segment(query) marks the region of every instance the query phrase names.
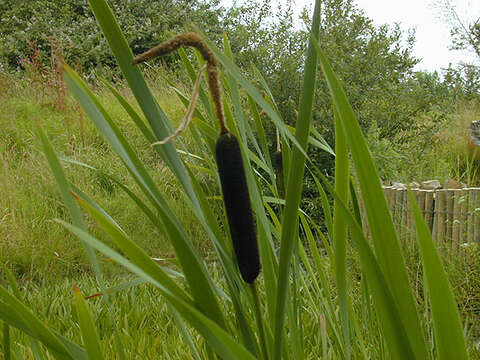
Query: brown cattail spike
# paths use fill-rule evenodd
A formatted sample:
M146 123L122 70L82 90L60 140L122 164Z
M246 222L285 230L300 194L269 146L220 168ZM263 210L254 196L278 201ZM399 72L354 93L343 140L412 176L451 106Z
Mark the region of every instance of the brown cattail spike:
M260 271L260 262L256 234L256 227L251 206L247 184L241 153L240 146L236 137L232 133L228 132L220 135L216 145L216 159L219 171L224 201L226 209L232 241L239 268L241 275L245 282L249 283L253 283L257 277Z
M229 130L225 123L218 70L218 62L214 55L201 38L196 33L186 33L177 36L136 57L132 63L136 64L171 52L182 46L192 46L197 48L207 62L207 69L209 89L216 108L216 113L220 126L220 135L216 144L216 158L229 225L235 253L241 275L244 281L251 284L255 281L260 271L260 262L256 234L256 227L252 211L240 146L238 140Z
M221 96L221 89L218 71L218 62L214 55L199 35L192 32L182 34L178 35L171 39L166 41L136 57L133 61L133 64L137 64L172 52L183 46L191 46L196 48L200 52L207 63L207 70L209 89L215 105L217 118L220 124L222 134L228 131L226 124L225 125L223 106Z

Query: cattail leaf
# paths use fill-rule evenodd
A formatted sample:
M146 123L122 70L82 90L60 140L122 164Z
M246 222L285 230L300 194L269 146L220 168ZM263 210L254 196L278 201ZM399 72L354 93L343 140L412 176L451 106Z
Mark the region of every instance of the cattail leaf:
M273 359L280 359L283 346L285 316L291 260L295 248L295 244L298 239L296 235L298 227L298 210L302 192L303 182L297 179L303 179L306 158L304 149L306 149L309 135L316 81L317 57L312 40L310 40L307 51L302 91L300 97L299 111L296 129L296 138L299 145L293 148L290 162L289 173L287 181L285 213L282 222L282 230L280 250L279 271L275 311L275 322L274 337L275 341ZM313 35L318 36L320 20L320 0L316 0L311 31Z
M149 143L154 143L156 140L155 136L147 126L142 119L135 109L126 100L108 81L97 75L97 78L107 87L127 113L145 137Z
M108 141L148 199L157 210L173 247L184 272L187 281L195 299L200 307L221 325L225 327L225 320L214 291L213 285L205 266L182 225L169 206L142 162L138 158L128 142L95 96L75 72L65 65L65 79L70 90L97 128ZM198 209L192 201L192 209ZM187 182L191 185L189 178Z
M3 327L3 359L7 360L11 360L11 348L10 329L8 323L4 322Z
M376 312L380 318L379 324L387 344L390 358L399 360L404 359L415 359L413 347L407 335L407 330L402 320L404 315L387 283L387 279L363 232L363 230L358 224L346 205L325 178L322 176L324 183L330 191L336 202L338 211L348 224L351 235L356 244L361 259L362 267L367 278L368 283L375 301Z
M250 108L250 112L253 118L255 126L256 134L259 140L260 145L268 168L272 169L272 161L270 156L270 152L267 139L265 130L256 104L252 97L248 95L248 99ZM274 183L273 178L271 178L272 184ZM273 171L269 173L273 176Z
M240 69L226 56L219 50L213 42L204 36L203 38L217 58L234 77L238 82L265 112L280 130L284 136L288 137L289 139L305 157L308 157L304 149L300 145L295 137L290 133L286 131L285 125L274 109L272 107L261 95L258 91L241 73Z
M55 178L61 194L63 202L67 208L74 224L82 228L86 228L79 208L70 192L71 190L63 169L57 156L50 142L39 125L37 129L39 137L43 146L43 149L51 170ZM91 264L95 274L101 286L103 287L103 278L99 264L95 254L86 244L83 244L88 258Z
M389 286L402 315L401 319L405 327L407 335L416 359L428 359L428 352L423 332L420 323L416 306L408 279L405 263L398 239L377 171L354 113L342 88L336 76L317 42L313 41L320 60L321 67L327 82L337 114L338 126L343 128L357 174L370 228L378 262L385 276L387 286Z
M162 140L171 133L171 125L165 114L153 96L144 79L138 66L133 66L133 54L106 0L89 0L90 6L114 55L123 74L129 85L157 140ZM174 219L173 227L169 227L177 234L169 233L169 239L176 239L173 243L190 287L197 301L221 326L225 326L225 320L217 300L214 295L213 285L199 256L191 243ZM176 176L189 197L193 212L205 229L213 244L217 241L208 227L207 223L201 211L198 198L193 188L184 165L178 155L173 143L168 143L162 146L155 147L155 149ZM170 217L171 210L165 210L166 204L160 205L159 195L149 193L154 189L149 182L140 186L157 205L165 209L160 211L163 215L163 221ZM122 156L124 144L120 147L115 148ZM141 175L135 179L141 182L148 179L143 179ZM98 116L98 107L93 113ZM114 147L119 141L114 139ZM131 172L135 167L129 167ZM124 161L128 159L128 157L123 157ZM107 127L102 128L108 132ZM102 120L100 116L96 118ZM171 218L166 221L171 222Z
M74 299L75 307L84 345L90 359L103 359L101 348L100 340L93 320L81 291L75 286L74 295Z
M161 226L161 221L147 205L136 195L129 189L120 181L115 177L104 173L100 170L94 167L79 161L63 156L58 156L60 160L74 165L83 167L96 172L100 172L110 180L118 186L130 197L138 207L156 227L160 234L165 234L164 230ZM90 203L98 209L104 212L105 216L106 215L110 216L105 212L90 198L82 191L72 184L69 185L75 193L85 200Z
M415 199L414 193L409 191L410 202L415 221L415 225L426 282L433 320L436 350L440 360L455 359L461 360L469 358L463 329L458 309L451 286L440 256L433 241L430 231Z
M171 279L169 275L164 272L162 268L155 263L139 246L134 243L116 223L112 222L110 216L106 216L104 212L99 210L93 205L81 198L77 197L77 201L81 207L85 209L103 229L108 234L110 239L139 267L147 274L161 283L175 295L187 301L191 301L190 297Z
M308 144L313 146L334 156L335 156L335 153L327 142L321 136L315 129L313 126L311 129L312 131L312 135L315 131L315 137L311 135L309 135L308 142ZM296 129L290 125L286 125L286 127L291 133L295 135L295 133ZM312 162L312 159L309 159L309 162Z
M28 324L23 321L18 315L15 310L15 308L5 303L0 299L0 320L3 320L4 322L30 336L31 340L42 341L42 338L36 336L36 334L29 328ZM58 339L62 343L72 356L75 360L87 360L88 358L86 351L82 348L64 337L53 330L48 328ZM61 359L65 359L65 357L58 356ZM43 344L48 348L48 344L47 346L44 342ZM33 348L31 352L36 352ZM34 347L33 343L31 347Z
M169 291L164 285L153 278L136 265L122 256L111 248L81 229L60 220L59 221L63 226L88 244L114 261L118 263L142 278L155 285L171 306L175 308L184 319L200 333L214 350L222 359L235 360L255 360L256 358L233 338L215 322L209 317L198 310L192 302L186 301Z
M170 135L170 131L171 125L163 111L154 98L146 83L139 68L133 65L133 54L110 8L105 0L89 0L90 6L103 32L123 74L129 85L132 92L152 129L157 141L161 140ZM156 150L180 181L188 195L195 200L195 195L190 183L184 166L175 149L173 142L157 148Z
M333 230L333 245L335 260L334 264L335 268L335 273L341 322L343 330L343 335L346 348L346 355L347 359L351 359L350 329L348 312L349 304L347 273L347 235L348 229L347 224L339 208L338 201L334 200L334 207ZM335 190L339 197L344 203L348 204L349 200L349 181L350 177L349 170L349 158L346 139L343 130L339 123L337 113L334 109L334 118L336 119L335 136Z
M9 324L20 329L29 335L39 340L61 359L74 359L74 358L69 350L55 334L39 319L18 299L12 295L2 286L0 286L0 318Z

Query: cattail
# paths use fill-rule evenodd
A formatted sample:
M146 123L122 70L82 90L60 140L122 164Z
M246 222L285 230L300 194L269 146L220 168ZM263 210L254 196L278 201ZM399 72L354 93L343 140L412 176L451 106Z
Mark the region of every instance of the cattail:
M216 144L216 157L227 216L235 253L241 276L245 282L253 284L260 271L260 262L256 234L256 227L253 215L242 158L240 146L238 140L229 130L225 122L221 96L221 90L218 71L218 62L214 55L201 38L196 33L186 33L177 36L140 55L133 60L135 64L172 52L182 46L192 46L197 48L207 62L207 77L209 88L216 110L216 115L220 125L220 135Z
M236 137L228 131L221 134L216 144L216 159L219 171L224 201L226 209L230 230L232 240L240 272L245 282L252 283L256 279L260 271L260 263L256 235L256 228L250 201L246 178L241 153L240 146Z

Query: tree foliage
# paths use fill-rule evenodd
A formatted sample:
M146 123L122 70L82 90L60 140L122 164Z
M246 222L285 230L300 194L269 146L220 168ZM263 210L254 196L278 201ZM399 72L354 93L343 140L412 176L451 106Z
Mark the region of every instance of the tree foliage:
M21 60L29 55L29 43L41 48L44 58L48 57L52 45L61 47L66 60L71 63L77 63L85 72L94 68L98 70L115 66L114 59L86 1L82 0L65 0L60 2L53 0L34 0L30 1L12 0L0 0L0 39L0 63L9 70L21 67ZM128 0L110 0L110 4L117 15L121 26L133 51L140 52L156 45L167 38L173 33L183 31L184 26L189 26L194 22L207 33L221 33L219 20L222 9L218 0L209 1L201 0L132 1Z
M441 16L449 28L451 36L451 50L462 50L467 51L474 55L473 60L468 61L464 61L457 65L450 65L444 72L445 81L449 84L456 98L461 97L469 99L479 99L480 93L480 17L472 16L469 18L461 14L451 0L437 0L436 5Z
M480 62L480 17L468 19L462 17L456 7L451 0L437 0L437 5L442 16L445 22L449 25L452 43L452 49L459 50L467 50L474 53Z
M442 80L438 73L415 72L414 68L418 61L412 54L415 32L403 30L399 25L377 27L352 0L323 0L319 40L331 62L334 70L341 80L363 130L375 134L368 138L379 143L370 148L383 149L383 138L392 144L409 141L406 136L415 128L415 119L427 113L433 118L432 128L443 122L457 99L467 96L478 96L480 85L480 69L472 65L447 69ZM309 9L305 9L298 20L295 15L295 1L289 0L273 6L269 0L237 0L228 8L221 7L219 0L170 0L160 1L138 0L109 0L130 46L135 53L139 53L180 32L198 27L214 40L220 40L225 30L228 34L236 63L253 79L260 81L259 73L263 76L277 102L276 106L287 123L294 125L301 87L305 48L308 40ZM116 69L116 64L85 0L36 0L32 1L0 0L0 69L21 69L22 59L29 56L29 43L37 45L46 62L52 46L60 46L67 62L82 67L83 72L94 70L102 74ZM312 123L333 147L333 120L327 86L324 80L319 79ZM333 169L333 159L330 155L313 149L310 155L317 165L326 169ZM275 140L275 126L267 122L266 126L273 149ZM173 56L161 60L173 65L177 59ZM470 36L478 36L478 27L472 26Z

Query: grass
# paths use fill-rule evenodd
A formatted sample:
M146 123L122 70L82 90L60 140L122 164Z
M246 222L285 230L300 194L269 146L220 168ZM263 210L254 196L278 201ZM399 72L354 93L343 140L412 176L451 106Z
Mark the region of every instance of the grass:
M85 295L97 293L99 288L91 272L81 244L52 218L67 218L55 184L36 138L33 119L37 119L48 132L58 153L92 165L117 178L134 189L135 185L105 142L88 122L81 124L77 110L72 108L62 113L33 101L28 85L11 83L9 90L10 96L0 98L1 105L4 110L0 115L2 130L8 135L0 139L2 159L1 182L6 195L0 198L2 213L1 237L7 241L1 243L1 262L6 263L20 280L26 303L52 327L73 341L80 343L81 338L73 303L73 288L75 283ZM182 337L176 329L175 319L168 311L167 305L152 285L146 284L118 292L115 296L114 318L122 322L121 338L128 358L141 359L163 354L167 358L193 358L192 350L184 346ZM122 191L107 176L76 166L64 164L74 182L98 201L132 238L153 257L172 258L173 252L168 242L148 221L138 216L138 212ZM475 247L459 249L463 255L451 254L448 247L444 251L445 266L471 341L470 346L472 358L479 358L480 323L478 322L480 285L480 251ZM136 129L128 124L123 111L109 92L97 85L101 101L137 148L144 149L141 155L150 168L155 169L155 180L166 188L166 193L171 194L170 202L179 215L190 211L181 197L175 195L179 185L166 167L162 165ZM362 333L369 337L377 326L375 318L368 312L362 299L361 268L357 254L349 249L347 257L350 290L354 294L351 306L357 311ZM113 348L116 325L107 314L109 308L98 297L88 301L99 331L105 358L113 357ZM426 307L423 291L423 273L417 248L405 244L404 251L410 280L415 290L414 295L421 309ZM160 103L179 122L182 115L182 107L165 88L154 88ZM211 252L204 233L191 215L182 219L187 223L191 220L189 231L204 254ZM113 285L133 278L103 257L102 265L109 276L108 284ZM24 334L12 329L16 351L28 358L34 358ZM313 339L320 329L318 319L303 314L304 333ZM332 297L336 296L335 276L327 256L323 258ZM308 340L304 352L316 358L322 356L315 341ZM367 350L373 357L380 356L381 343L372 342ZM214 262L209 264L212 274L218 274L218 264ZM99 236L103 236L89 220L89 229ZM182 135L184 141L191 141L189 135ZM123 95L129 98L129 92L124 90Z
M142 285L121 292L116 295L116 304L113 316L121 322L122 332L121 336L129 359L141 359L152 358L159 354L165 354L165 358L191 358L191 354L187 347L181 346L182 341L180 333L175 330L176 325L174 320L168 311L165 301L159 297L154 288L149 285ZM65 279L54 284L53 283L29 284L25 292L25 302L35 309L45 319L49 319L49 324L70 339L78 343L82 342L72 299L74 285L78 286L86 296L98 292L96 281L90 276L79 276L75 280ZM94 315L97 327L100 331L102 347L105 351L105 358L114 358L113 351L109 352L114 342L113 336L114 330L118 324L112 322L106 308L100 297L88 301L89 306ZM14 335L18 344L26 343L26 337L17 331ZM19 346L19 351L28 358L33 358L29 348ZM112 279L112 283L126 280L122 279ZM57 294L54 298L49 295L53 293Z
M161 354L164 359L193 359L192 351L184 345L182 337L176 329L175 319L169 312L166 304L154 287L148 284L142 284L116 293L114 312L111 317L119 320L112 322L107 313L108 309L99 297L88 300L88 304L96 321L106 358L113 358L114 333L121 322L121 335L128 359L139 359L151 358ZM84 295L90 295L98 292L98 286L94 277L84 274L54 282L48 280L36 282L24 282L21 289L27 304L43 319L48 319L48 324L73 341L80 343L80 334L73 304L73 289L75 284L81 289ZM480 325L478 321L480 285L480 270L479 266L480 250L463 252L463 261L453 254L445 254L446 266L462 316L467 325L467 331L478 343L470 345L472 359L480 359ZM348 272L351 276L353 307L359 315L359 321L365 336L370 336L375 323L361 299L361 284L360 279L361 271L358 258L351 251L348 256ZM416 289L415 296L421 308L425 308L422 284L422 274L417 251L409 246L406 250L410 278ZM316 341L320 340L317 335L320 330L318 321L307 314L302 317L305 328L305 334L309 339L305 351L313 358L321 358ZM13 330L11 335L15 337L16 348L28 359L32 359L31 348L21 345L27 343L26 337L21 332ZM117 276L111 278L107 283L112 286L133 279L130 275ZM369 350L373 358L378 358L378 344L372 343ZM218 273L218 264L212 261L209 266L212 274ZM333 272L327 270L331 284L331 290L335 291Z
M25 280L19 292L14 279L4 267L10 290L0 285L0 317L4 322L1 351L5 358L64 359L157 357L208 359L401 359L457 359L478 358L478 333L458 298L458 289L450 285L458 265L444 266L423 219L415 207L418 246L402 243L395 231L374 163L346 95L315 38L320 20L320 1L316 1L295 135L287 128L275 107L275 102L256 89L236 68L226 35L223 52L207 39L203 38L223 66L221 79L225 95L223 105L228 126L238 138L256 222L262 273L255 283L260 297L240 278L222 203L218 201L219 181L212 148L218 136L213 106L206 92L199 92L202 105L189 129L190 137L154 149L148 144L168 136L180 105L161 88L151 92L139 68L132 64L133 56L105 0L90 0L90 5L132 92L121 89L117 95L128 116L102 88L90 86L70 68L65 66L65 79L69 89L102 138L80 117L77 127L79 138L73 137L75 122L64 121L65 131L47 115L35 121L43 111L41 107L30 111L16 139L33 132L38 134L48 165L38 151L31 154L22 169L22 161L3 162L10 178L18 167L26 182L11 187L12 195L26 193L18 206L34 206L29 186L35 174L44 174L43 185L51 191L32 192L37 196L49 194L53 201L44 208L54 212L39 218L41 224L59 225L77 238L74 242L84 246L95 275L72 271L63 283L58 275L42 282L32 261ZM324 150L321 138L310 139L312 103L317 69L321 70L330 90L336 129L336 176L334 188L311 164L305 151L307 141ZM299 210L306 163L321 180L316 184L320 192L328 191L334 199L334 211L324 202L328 231L322 234L317 223ZM265 137L259 110L275 123L283 141L285 202L280 198ZM372 236L368 240L362 231L356 200L360 189ZM477 248L468 246L459 257L478 259ZM180 55L191 79L196 74L188 56ZM175 253L171 263L151 259L157 254ZM62 198L54 191L52 178L45 174L50 166ZM96 172L78 166L78 160L102 169ZM87 301L81 296L101 291L105 294ZM357 178L350 184L349 156ZM28 245L42 254L43 242ZM133 277L139 279L130 287L123 282ZM77 161L59 161L58 153ZM32 135L30 148L41 148ZM65 253L74 240L66 237ZM113 292L111 285L130 288ZM468 286L475 292L477 284L473 280ZM128 107L134 97L139 106ZM422 273L412 272L421 263ZM182 159L186 151L196 155ZM64 230L56 226L60 238ZM133 130L132 119L140 130Z
M135 185L110 148L84 115L79 115L79 109L71 106L64 112L58 112L50 106L45 106L34 98L32 89L27 82L18 84L13 77L5 86L0 97L0 126L2 134L0 138L0 183L2 190L0 201L0 261L9 265L19 277L31 280L40 280L46 276L52 279L75 276L89 271L88 261L80 243L52 219L59 218L66 219L67 214L59 196L58 190L36 136L35 120L48 132L57 153L95 167L101 171L93 171L77 166L65 164L70 178L79 188L93 196L116 220L124 229L138 240L139 244L155 257L171 257L173 253L170 245L148 220L139 216L134 205L127 200L128 196L106 175L113 176L128 187L135 189ZM157 158L136 127L130 125L124 111L108 91L100 86L101 101L135 147L142 150L140 156L153 171L155 180L171 195L169 201L178 214L182 214L192 236L203 252L209 251L205 244L205 235L195 223L191 212L177 191L178 183L164 164ZM183 115L181 104L170 90L164 87L157 87L156 91L160 102L174 121L180 121ZM70 97L69 103L74 104Z

